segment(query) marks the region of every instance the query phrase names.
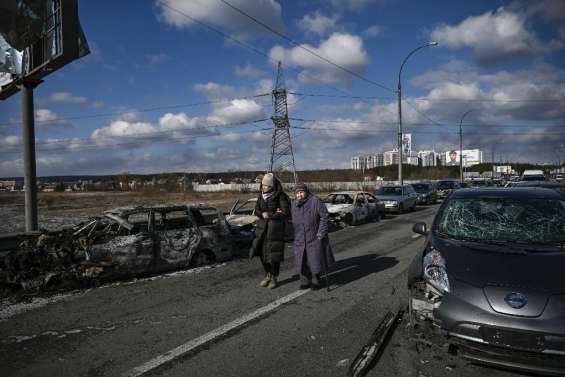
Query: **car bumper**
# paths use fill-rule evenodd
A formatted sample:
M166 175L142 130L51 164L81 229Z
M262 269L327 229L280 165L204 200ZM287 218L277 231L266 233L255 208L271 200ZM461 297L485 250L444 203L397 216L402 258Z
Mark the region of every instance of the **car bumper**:
M493 312L481 289L457 281L456 294L448 294L432 302L420 290L412 288L411 295L412 320L416 323L431 322L434 326L420 326L427 329L431 341L447 342L456 345L461 356L472 361L488 365L528 372L565 376L565 311L563 311L564 300L549 300L545 310L541 316L532 318L519 317ZM472 304L460 297L482 297L485 301L477 300ZM426 283L419 283L421 288Z

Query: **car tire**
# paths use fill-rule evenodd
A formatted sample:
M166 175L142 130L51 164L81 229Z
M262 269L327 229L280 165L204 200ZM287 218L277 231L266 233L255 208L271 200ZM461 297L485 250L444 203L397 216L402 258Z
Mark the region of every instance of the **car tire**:
M353 226L355 225L354 216L350 213L348 213L344 218L344 223L348 226Z
M200 267L212 264L213 263L215 259L214 255L211 251L207 250L203 250L196 252L192 257L190 263L191 267Z

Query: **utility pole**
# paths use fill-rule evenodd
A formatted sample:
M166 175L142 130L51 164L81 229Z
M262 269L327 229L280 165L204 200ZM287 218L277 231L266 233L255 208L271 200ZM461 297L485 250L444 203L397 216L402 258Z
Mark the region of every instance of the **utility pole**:
M463 165L463 141L462 124L463 120L467 114L474 110L472 109L464 113L460 121L459 130L460 146L459 155L460 175L460 181L463 185L464 182Z
M400 185L403 185L402 165L403 159L403 141L402 118L402 108L401 103L402 99L401 88L401 76L403 68L408 59L416 52L424 48L438 45L438 42L430 42L412 50L405 58L402 63L399 70L397 86L398 115L398 154L399 158L398 165L398 180Z
M277 77L273 93L273 101L274 113L271 118L274 124L272 140L272 144L269 171L275 173L282 182L282 177L288 173L292 173L292 182L297 183L298 179L296 172L292 143L290 135L290 125L288 117L287 94L285 86L281 61L278 62Z
M18 85L21 92L21 101L23 132L23 151L24 173L25 201L25 227L27 232L38 230L37 195L36 161L35 144L34 113L34 97L33 93L34 89L40 82L38 81L22 80L22 84Z

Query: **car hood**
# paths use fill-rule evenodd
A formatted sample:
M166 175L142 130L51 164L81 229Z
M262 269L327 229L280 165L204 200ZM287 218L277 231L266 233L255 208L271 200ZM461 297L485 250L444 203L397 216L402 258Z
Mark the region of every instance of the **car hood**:
M376 198L380 200L390 200L399 201L403 199L402 196L396 195L376 195Z
M465 243L435 238L431 243L446 259L448 275L451 279L459 280L483 289L485 296L494 310L500 313L532 317L541 315L550 295L565 293L565 280L562 276L565 263L565 252L559 252L529 252L525 255L510 253L519 250L472 243ZM526 296L528 303L522 308L514 308L507 302L509 295L517 293ZM472 245L473 249L461 245ZM456 295L456 284L453 291ZM507 253L500 250L507 250Z
M325 203L327 209L329 213L334 213L349 212L352 210L353 206L352 204L337 204Z
M258 220L258 217L254 215L243 215L231 214L233 215L228 215L227 214L226 219L231 226L240 227L251 224L255 224Z

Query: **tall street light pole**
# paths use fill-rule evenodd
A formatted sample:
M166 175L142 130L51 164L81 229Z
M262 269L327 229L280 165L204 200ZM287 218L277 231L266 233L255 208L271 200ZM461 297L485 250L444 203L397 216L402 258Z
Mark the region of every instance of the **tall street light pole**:
M463 152L462 124L463 120L467 114L468 114L474 110L473 109L466 111L462 116L460 122L459 132L460 144L459 157L460 177L460 182L464 184L463 169L463 157L462 150Z
M402 170L403 152L402 133L403 135L402 126L402 112L401 101L402 97L401 90L401 74L404 66L408 59L416 52L421 49L432 46L436 46L439 44L436 42L430 42L426 44L418 47L411 51L406 57L401 64L398 76L397 96L398 100L398 154L399 158L398 163L398 180L401 187L403 184Z

